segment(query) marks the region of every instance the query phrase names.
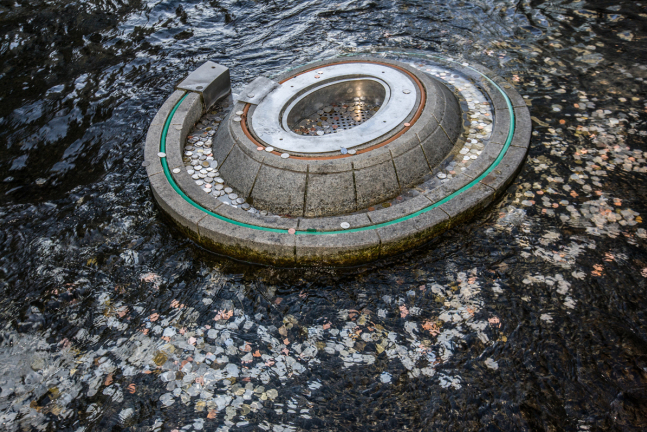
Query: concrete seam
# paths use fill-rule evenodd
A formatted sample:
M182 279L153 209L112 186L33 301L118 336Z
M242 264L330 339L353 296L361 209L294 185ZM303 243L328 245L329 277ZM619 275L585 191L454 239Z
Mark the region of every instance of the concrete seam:
M196 223L196 230L198 234L198 237L201 238L202 236L200 232L200 228L199 225L203 219L204 219L209 215L205 215L205 216L199 219Z
M496 189L495 189L492 187L484 183L480 182L478 183L481 184L485 186L490 189L496 193L497 192Z
M396 176L396 180L398 183L398 187L401 192L402 190L402 185L399 179L399 177L391 149L389 149L389 152L391 156L391 159L394 170Z
M351 170L353 178L354 193L355 209L358 210L359 208L358 197L356 180L355 173L354 162L351 162ZM370 216L369 219L370 221Z
M419 141L419 145L422 151L422 153L429 168L429 172L432 173L433 173L433 168L430 163L421 142L419 137L417 133L416 134L416 135Z
M307 196L308 187L309 173L309 164L307 164L306 167L306 176L304 189L303 208L302 212L302 216L305 217L306 210ZM299 222L300 224L300 219Z
M261 163L260 165L259 163L259 167L255 176L254 179L252 186L249 191L248 195L251 196L256 182L261 169L264 164L265 163ZM233 149L233 146L232 147Z

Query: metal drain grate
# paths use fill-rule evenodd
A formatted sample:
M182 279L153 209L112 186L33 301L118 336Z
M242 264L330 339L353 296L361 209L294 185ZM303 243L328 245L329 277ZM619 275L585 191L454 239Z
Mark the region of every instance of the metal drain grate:
M342 102L334 103L316 112L300 121L294 132L301 135L318 136L326 134L337 133L342 130L348 130L360 125L370 119L379 109L381 105L376 105L365 102L364 98L357 97L352 100Z

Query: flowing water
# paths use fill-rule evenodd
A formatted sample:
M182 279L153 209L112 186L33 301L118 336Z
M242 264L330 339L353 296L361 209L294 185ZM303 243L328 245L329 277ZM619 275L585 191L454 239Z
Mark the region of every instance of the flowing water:
M0 242L0 424L8 431L329 430L639 431L647 429L647 262L646 243L647 94L647 1L367 1L123 1L0 1ZM459 226L407 255L357 268L291 270L245 264L211 254L179 235L156 208L141 161L147 125L179 79L208 59L230 67L234 92L259 74L271 75L313 60L385 47L398 51L417 50L483 64L510 81L527 99L535 127L527 163L505 196L470 223Z

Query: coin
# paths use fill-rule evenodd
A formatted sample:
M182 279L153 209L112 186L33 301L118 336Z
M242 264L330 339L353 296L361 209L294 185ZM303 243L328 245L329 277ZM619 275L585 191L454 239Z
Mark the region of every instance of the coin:
M241 117L237 117L239 116L233 118L233 120L237 122L240 122L241 121Z
M405 128L406 127L410 127L411 126L410 123L404 123Z
M296 231L294 228L290 228L288 231L288 232L290 235L294 235Z
M263 148L265 147L259 146L257 147L257 151L261 151L265 149Z
M411 92L412 91L408 89L404 89L403 92L405 94L410 94Z
M287 153L282 153L281 156L281 158L286 159L290 157L291 156Z
M195 183L199 186L203 185L205 183L201 180L197 180Z
M162 152L159 152L158 155L158 157L162 158L166 157L166 153Z
M238 197L239 196L235 193L230 193L228 196L228 198L232 200L236 200Z
M173 168L173 173L177 173L176 174L181 172L181 169L179 168L175 168L174 170Z
M187 172L189 175L193 175L195 172L192 168L191 170L189 166L189 170L188 168Z
M192 178L196 180L200 179L199 178L199 174L197 173L196 173L192 175Z
M189 151L185 151L185 156L192 156L193 154L193 152Z
M356 150L352 149L353 150L348 150L348 154L351 154L352 155L356 154Z
M250 98L254 98L255 95L252 93L248 93L247 97L248 96Z
M347 154L348 152L346 148L345 147L341 147L340 151L342 155L343 154Z
M245 113L242 111L238 111L237 110L236 115L241 116Z
M215 189L219 191L223 189L225 187L221 184L217 184L215 187Z
M227 187L224 189L225 193L229 194L233 192L233 189L229 187Z
M246 210L250 208L250 205L247 203L245 203L241 205L241 209L242 208Z
M341 228L346 229L350 228L350 224L347 222L343 222L340 224Z
M275 149L273 147L269 146L265 148L265 151L267 152L271 152Z
M245 199L241 197L240 197L236 199L236 202L239 204L243 204L245 201Z
M225 182L224 181L222 178L218 177L214 179L216 182L221 184Z

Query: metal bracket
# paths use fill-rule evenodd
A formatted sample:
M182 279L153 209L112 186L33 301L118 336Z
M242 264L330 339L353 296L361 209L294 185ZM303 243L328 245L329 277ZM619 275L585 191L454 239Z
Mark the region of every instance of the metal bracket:
M231 89L229 68L210 61L208 61L189 74L176 88L182 90L200 93L204 101L205 109L209 108L217 101L229 93Z
M277 82L264 77L259 77L255 79L244 88L238 96L239 101L257 105L265 98L265 96L281 85Z

